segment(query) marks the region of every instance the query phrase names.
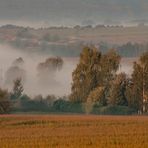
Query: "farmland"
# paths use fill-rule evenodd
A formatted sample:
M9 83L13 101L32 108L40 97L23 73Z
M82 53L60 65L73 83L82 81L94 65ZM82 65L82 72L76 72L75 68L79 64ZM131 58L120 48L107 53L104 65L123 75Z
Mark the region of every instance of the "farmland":
M106 148L108 147L113 148L117 147L118 148L148 148L148 118L145 116L106 116L76 115L0 115L0 148L13 148L18 147L25 148L29 147L36 148L92 148Z

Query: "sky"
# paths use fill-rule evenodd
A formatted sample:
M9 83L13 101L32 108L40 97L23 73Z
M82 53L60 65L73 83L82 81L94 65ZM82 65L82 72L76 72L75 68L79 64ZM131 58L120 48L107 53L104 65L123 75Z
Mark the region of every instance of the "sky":
M54 25L59 26L63 25L67 26L79 24L87 24L88 22L95 25L96 24L130 24L134 23L143 22L148 23L148 0L0 0L0 25L7 24L16 24L40 27L41 26L52 26Z

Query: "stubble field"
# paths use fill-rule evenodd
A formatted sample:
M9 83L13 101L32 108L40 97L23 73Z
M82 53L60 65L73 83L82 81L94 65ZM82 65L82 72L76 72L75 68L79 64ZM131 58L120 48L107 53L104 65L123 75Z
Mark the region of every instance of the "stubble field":
M80 115L22 115L0 115L0 148L148 148L148 117L144 116L102 116Z

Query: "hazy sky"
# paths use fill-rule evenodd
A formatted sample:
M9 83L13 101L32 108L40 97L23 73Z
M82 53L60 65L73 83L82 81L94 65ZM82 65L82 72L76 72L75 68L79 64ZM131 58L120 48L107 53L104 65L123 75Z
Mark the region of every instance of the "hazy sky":
M121 23L126 24L132 22L143 21L147 22L148 20L148 0L0 0L0 24L11 23L24 24L39 26L44 25L48 26L49 25L71 25L80 24L83 22L91 22L89 21L96 23L101 23L105 22L107 24L117 24Z

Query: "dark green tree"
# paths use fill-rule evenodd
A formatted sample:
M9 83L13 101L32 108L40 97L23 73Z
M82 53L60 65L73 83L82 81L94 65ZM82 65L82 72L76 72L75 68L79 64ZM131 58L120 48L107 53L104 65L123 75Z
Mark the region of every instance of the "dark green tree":
M11 99L19 99L21 97L24 90L23 86L21 80L22 82L21 78L17 78L14 82L13 90L11 95Z

